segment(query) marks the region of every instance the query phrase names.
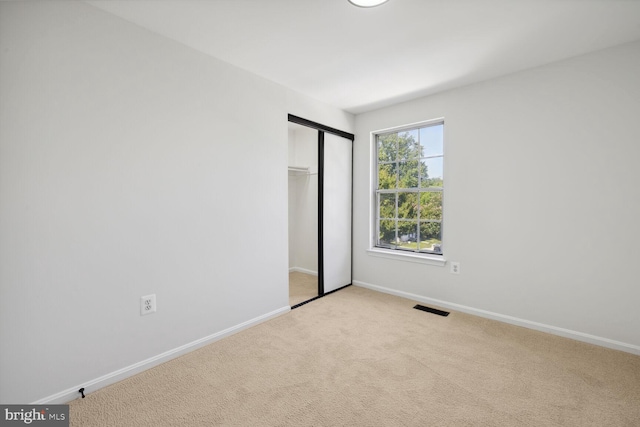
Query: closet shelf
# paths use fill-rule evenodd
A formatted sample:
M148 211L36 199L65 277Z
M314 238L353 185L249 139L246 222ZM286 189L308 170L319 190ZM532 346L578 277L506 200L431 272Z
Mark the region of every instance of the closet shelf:
M301 166L288 166L288 172L293 175L313 175L317 174L317 168L313 167Z

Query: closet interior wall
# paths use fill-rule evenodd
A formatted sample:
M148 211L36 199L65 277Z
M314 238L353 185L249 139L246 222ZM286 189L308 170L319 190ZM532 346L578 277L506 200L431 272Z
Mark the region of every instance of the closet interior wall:
M289 196L289 271L297 271L314 275L318 275L318 130L290 123L288 137L289 150L288 160L289 170L288 174Z

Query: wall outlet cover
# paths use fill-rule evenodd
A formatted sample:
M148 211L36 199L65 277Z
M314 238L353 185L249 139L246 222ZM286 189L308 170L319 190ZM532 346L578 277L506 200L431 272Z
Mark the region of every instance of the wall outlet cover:
M155 313L157 308L156 303L156 294L151 295L143 296L140 301L140 314L145 315Z
M460 262L451 262L450 265L450 272L453 274L460 274Z

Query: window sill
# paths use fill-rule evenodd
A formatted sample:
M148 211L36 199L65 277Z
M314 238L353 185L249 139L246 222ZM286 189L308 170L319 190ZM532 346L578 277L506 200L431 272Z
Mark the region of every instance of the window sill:
M419 263L444 267L446 263L446 259L442 256L426 254L419 254L408 252L404 253L396 250L390 250L378 248L367 249L368 255L402 261Z

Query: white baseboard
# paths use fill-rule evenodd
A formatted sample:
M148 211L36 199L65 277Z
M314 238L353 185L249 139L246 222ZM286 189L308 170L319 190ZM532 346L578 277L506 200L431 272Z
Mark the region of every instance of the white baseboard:
M299 272L311 275L318 276L318 272L299 267L291 267L290 269L289 267L289 272Z
M600 346L630 353L640 355L640 346L635 345L562 328L505 315L484 310L422 296L354 280L353 285L362 287L380 292L402 297L424 303L436 305L440 307L445 308L511 324L568 338Z
M51 404L63 404L80 397L78 389L83 388L86 395L87 394L132 376L175 358L226 337L286 313L290 311L290 307L287 306L271 312L234 326L219 332L186 344L113 372L78 385L31 403L34 405Z

